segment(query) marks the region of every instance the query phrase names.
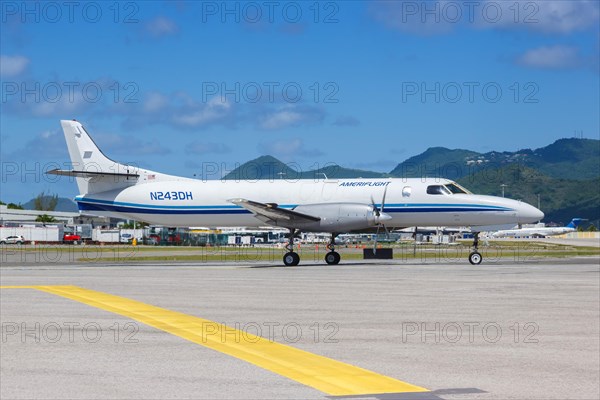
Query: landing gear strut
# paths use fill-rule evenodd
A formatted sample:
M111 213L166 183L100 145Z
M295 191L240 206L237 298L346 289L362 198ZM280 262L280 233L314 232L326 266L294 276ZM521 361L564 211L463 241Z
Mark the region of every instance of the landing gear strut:
M289 242L285 247L288 252L283 256L283 261L286 266L295 266L299 264L300 260L300 256L294 252L294 238L298 231L295 229L290 229Z
M475 232L474 235L473 247L473 251L469 254L469 262L473 265L477 265L481 264L482 260L482 255L478 252L479 232Z
M331 239L326 248L330 251L325 255L325 260L327 264L331 265L335 265L339 263L341 258L340 254L336 252L335 251L335 238L336 238L338 234L334 233L331 234Z

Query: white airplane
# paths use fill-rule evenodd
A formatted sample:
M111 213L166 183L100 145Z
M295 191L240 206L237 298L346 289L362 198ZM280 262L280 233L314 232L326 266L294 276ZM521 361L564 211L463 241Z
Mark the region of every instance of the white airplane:
M492 234L492 236L497 238L502 237L515 237L517 236L522 237L527 236L542 237L558 235L576 231L577 227L583 219L580 218L573 218L569 224L564 227L536 227L515 229L503 230L498 231Z
M474 195L451 180L434 178L422 179L352 179L232 181L214 180L205 181L168 175L112 161L101 152L83 126L77 121L62 120L61 124L64 132L73 170L52 170L47 173L75 177L80 193L75 199L80 211L90 214L113 216L172 227L207 226L241 226L254 227L267 225L283 227L290 231L289 240L283 260L285 265L297 265L301 259L294 249L294 240L300 231L311 232L326 232L332 234L325 260L329 264L339 264L340 256L335 250L335 238L339 233L373 230L383 227L398 228L413 226L468 226L529 223L542 219L543 212L524 202L498 197ZM480 264L483 258L477 250L478 239L476 234L469 259L472 264ZM382 198L381 203L374 203L373 197Z

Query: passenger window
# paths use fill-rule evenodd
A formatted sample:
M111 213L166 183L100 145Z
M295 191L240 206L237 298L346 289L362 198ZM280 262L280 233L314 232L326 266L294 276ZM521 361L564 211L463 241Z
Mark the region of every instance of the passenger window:
M440 195L445 194L445 192L443 186L439 185L432 185L427 187L427 194L436 195Z
M402 197L410 197L411 193L412 190L410 186L404 186L402 192Z

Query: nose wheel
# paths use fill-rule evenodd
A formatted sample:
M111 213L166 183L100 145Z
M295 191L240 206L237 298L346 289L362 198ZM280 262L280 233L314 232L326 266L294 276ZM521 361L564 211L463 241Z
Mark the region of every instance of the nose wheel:
M478 252L478 246L479 238L478 240L479 232L475 232L474 234L473 251L470 253L468 258L470 263L473 265L480 265L483 259L482 255Z
M469 262L473 265L477 265L481 264L483 258L482 257L480 253L476 251L474 251L469 254Z

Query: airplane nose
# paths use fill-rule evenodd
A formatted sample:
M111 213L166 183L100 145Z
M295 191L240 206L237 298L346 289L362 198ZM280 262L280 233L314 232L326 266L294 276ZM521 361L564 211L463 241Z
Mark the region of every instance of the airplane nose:
M519 208L518 215L520 222L525 223L529 223L539 221L544 218L544 213L537 208L526 203L521 203L521 205Z

